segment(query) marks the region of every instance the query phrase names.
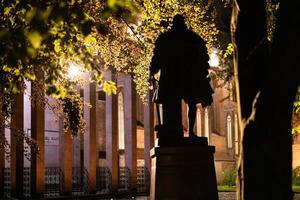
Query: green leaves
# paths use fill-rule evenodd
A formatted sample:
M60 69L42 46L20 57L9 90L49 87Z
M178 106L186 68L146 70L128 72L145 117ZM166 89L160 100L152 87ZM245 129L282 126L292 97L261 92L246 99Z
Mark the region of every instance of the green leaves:
M4 16L8 16L10 13L12 9L12 7L5 7L4 10L4 14L3 12Z
M292 134L299 134L300 132L300 124L297 126L292 128Z
M299 113L300 109L300 88L299 86L298 91L296 95L296 98L294 102L293 109L293 121L292 126L293 124L292 130L292 134L299 134L300 132L300 111Z
M86 38L85 36L84 43L88 45L95 44L97 42L95 37L91 36L93 35L88 35Z
M54 46L54 50L57 54L58 53L61 51L61 39L57 39L53 42Z
M40 47L42 42L43 38L40 34L40 33L36 31L33 31L29 33L28 32L27 37L29 41L33 47L34 48L36 49Z
M103 81L102 85L103 91L109 95L114 94L118 93L117 92L117 90L116 83L112 81Z
M300 110L300 88L299 86L298 90L294 104L294 114L298 114Z

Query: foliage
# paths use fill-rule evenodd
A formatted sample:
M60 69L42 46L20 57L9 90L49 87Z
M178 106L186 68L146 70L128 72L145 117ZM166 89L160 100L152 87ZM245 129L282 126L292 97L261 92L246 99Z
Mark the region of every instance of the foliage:
M79 94L73 91L68 93L68 94L65 98L61 99L61 103L64 115L64 132L67 133L69 132L73 135L71 136L75 136L79 133L84 134L85 122L83 118L83 111L84 103L82 99Z
M267 0L266 10L267 16L267 31L268 35L267 37L270 42L273 40L273 35L275 28L276 21L277 19L277 15L279 8L280 4L280 0Z
M117 88L116 84L103 78L103 72L110 68L132 75L136 86L137 92L142 99L146 96L149 86L148 79L149 75L148 68L152 55L155 41L160 33L169 29L172 18L175 14L180 13L186 16L188 26L204 38L209 48L213 46L218 47L217 38L219 33L215 21L215 10L211 4L193 0L169 0L161 1L147 0L143 1L125 0L99 0L81 1L67 0L63 1L55 0L0 0L0 93L3 98L1 109L4 116L9 120L10 112L11 95L20 92L25 81L42 82L36 78L35 71L42 71L46 76L44 82L46 94L56 98L60 103L65 119L65 129L71 130L72 134L76 135L84 130L84 121L82 117L82 107L83 103L78 95L74 92L80 81L66 75L71 63L84 67L82 71L90 73L91 81L97 82L106 93L115 93Z
M97 13L103 14L106 13L130 12L131 1L127 0L125 4L120 3L120 1L101 1L101 7L93 6L93 1L80 1L68 0L64 1L54 0L41 1L27 0L0 0L0 70L1 74L0 83L1 105L1 116L3 116L1 127L9 127L10 110L12 99L12 94L18 93L23 89L25 81L39 82L42 80L36 80L35 71L41 71L46 74L44 82L46 94L54 97L60 100L65 116L66 120L65 128L68 128L74 134L81 132L84 127L84 122L81 113L82 113L81 104L77 95L71 94L72 88L79 83L66 75L71 62L82 66L93 75L93 80L103 86L103 90L109 93L116 93L116 88L115 83L103 80L103 69L99 55L99 44L96 37L101 30L101 23L95 21L91 15L91 10L95 9ZM1 133L1 143L6 147L9 145L4 137ZM25 133L18 131L20 137L27 137ZM34 140L28 140L29 144Z
M298 93L297 93L294 105L294 113L299 113L300 109L300 86L298 89Z
M293 112L292 129L292 134L299 134L300 132L300 111L299 113L300 109L300 88L299 86L298 90L294 104Z
M292 185L299 186L300 186L300 166L296 167L294 170L293 168L292 175Z
M224 170L224 175L222 185L231 186L236 186L237 175L237 171L236 167L232 167L234 168L229 169L225 171Z

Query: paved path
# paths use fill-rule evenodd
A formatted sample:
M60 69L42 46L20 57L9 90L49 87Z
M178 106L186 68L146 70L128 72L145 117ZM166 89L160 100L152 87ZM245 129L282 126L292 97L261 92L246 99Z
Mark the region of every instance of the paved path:
M236 193L234 192L219 192L219 200L236 200ZM148 200L151 198L147 197L137 197L136 200ZM300 200L300 193L297 193L296 195L295 193L294 200Z
M236 200L236 193L234 192L219 192L219 200ZM294 195L294 200L300 200L300 194L298 193Z

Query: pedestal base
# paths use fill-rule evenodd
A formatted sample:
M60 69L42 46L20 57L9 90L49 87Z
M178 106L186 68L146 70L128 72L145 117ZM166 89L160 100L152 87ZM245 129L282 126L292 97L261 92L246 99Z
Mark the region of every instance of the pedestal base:
M178 147L163 147L153 148L151 151L152 164L151 175L151 189L150 194L151 200L214 200L218 200L218 197L215 171L213 154L215 150L214 146L182 146Z

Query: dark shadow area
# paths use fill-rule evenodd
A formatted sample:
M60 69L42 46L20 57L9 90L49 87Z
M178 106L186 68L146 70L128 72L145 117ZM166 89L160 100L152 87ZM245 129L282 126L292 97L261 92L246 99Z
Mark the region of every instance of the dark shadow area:
M291 176L292 178L292 149L291 120L293 104L299 83L299 62L296 55L300 44L299 36L300 34L300 16L296 10L300 5L299 1L281 1L278 19L276 25L273 43L268 42L267 38L266 21L266 2L258 0L246 1L238 0L240 11L238 19L238 28L236 34L236 38L238 50L239 68L239 79L240 85L242 117L247 119L252 111L252 105L257 95L254 119L245 127L243 144L244 152L244 190L245 200L261 199L276 200L287 200L292 199Z

